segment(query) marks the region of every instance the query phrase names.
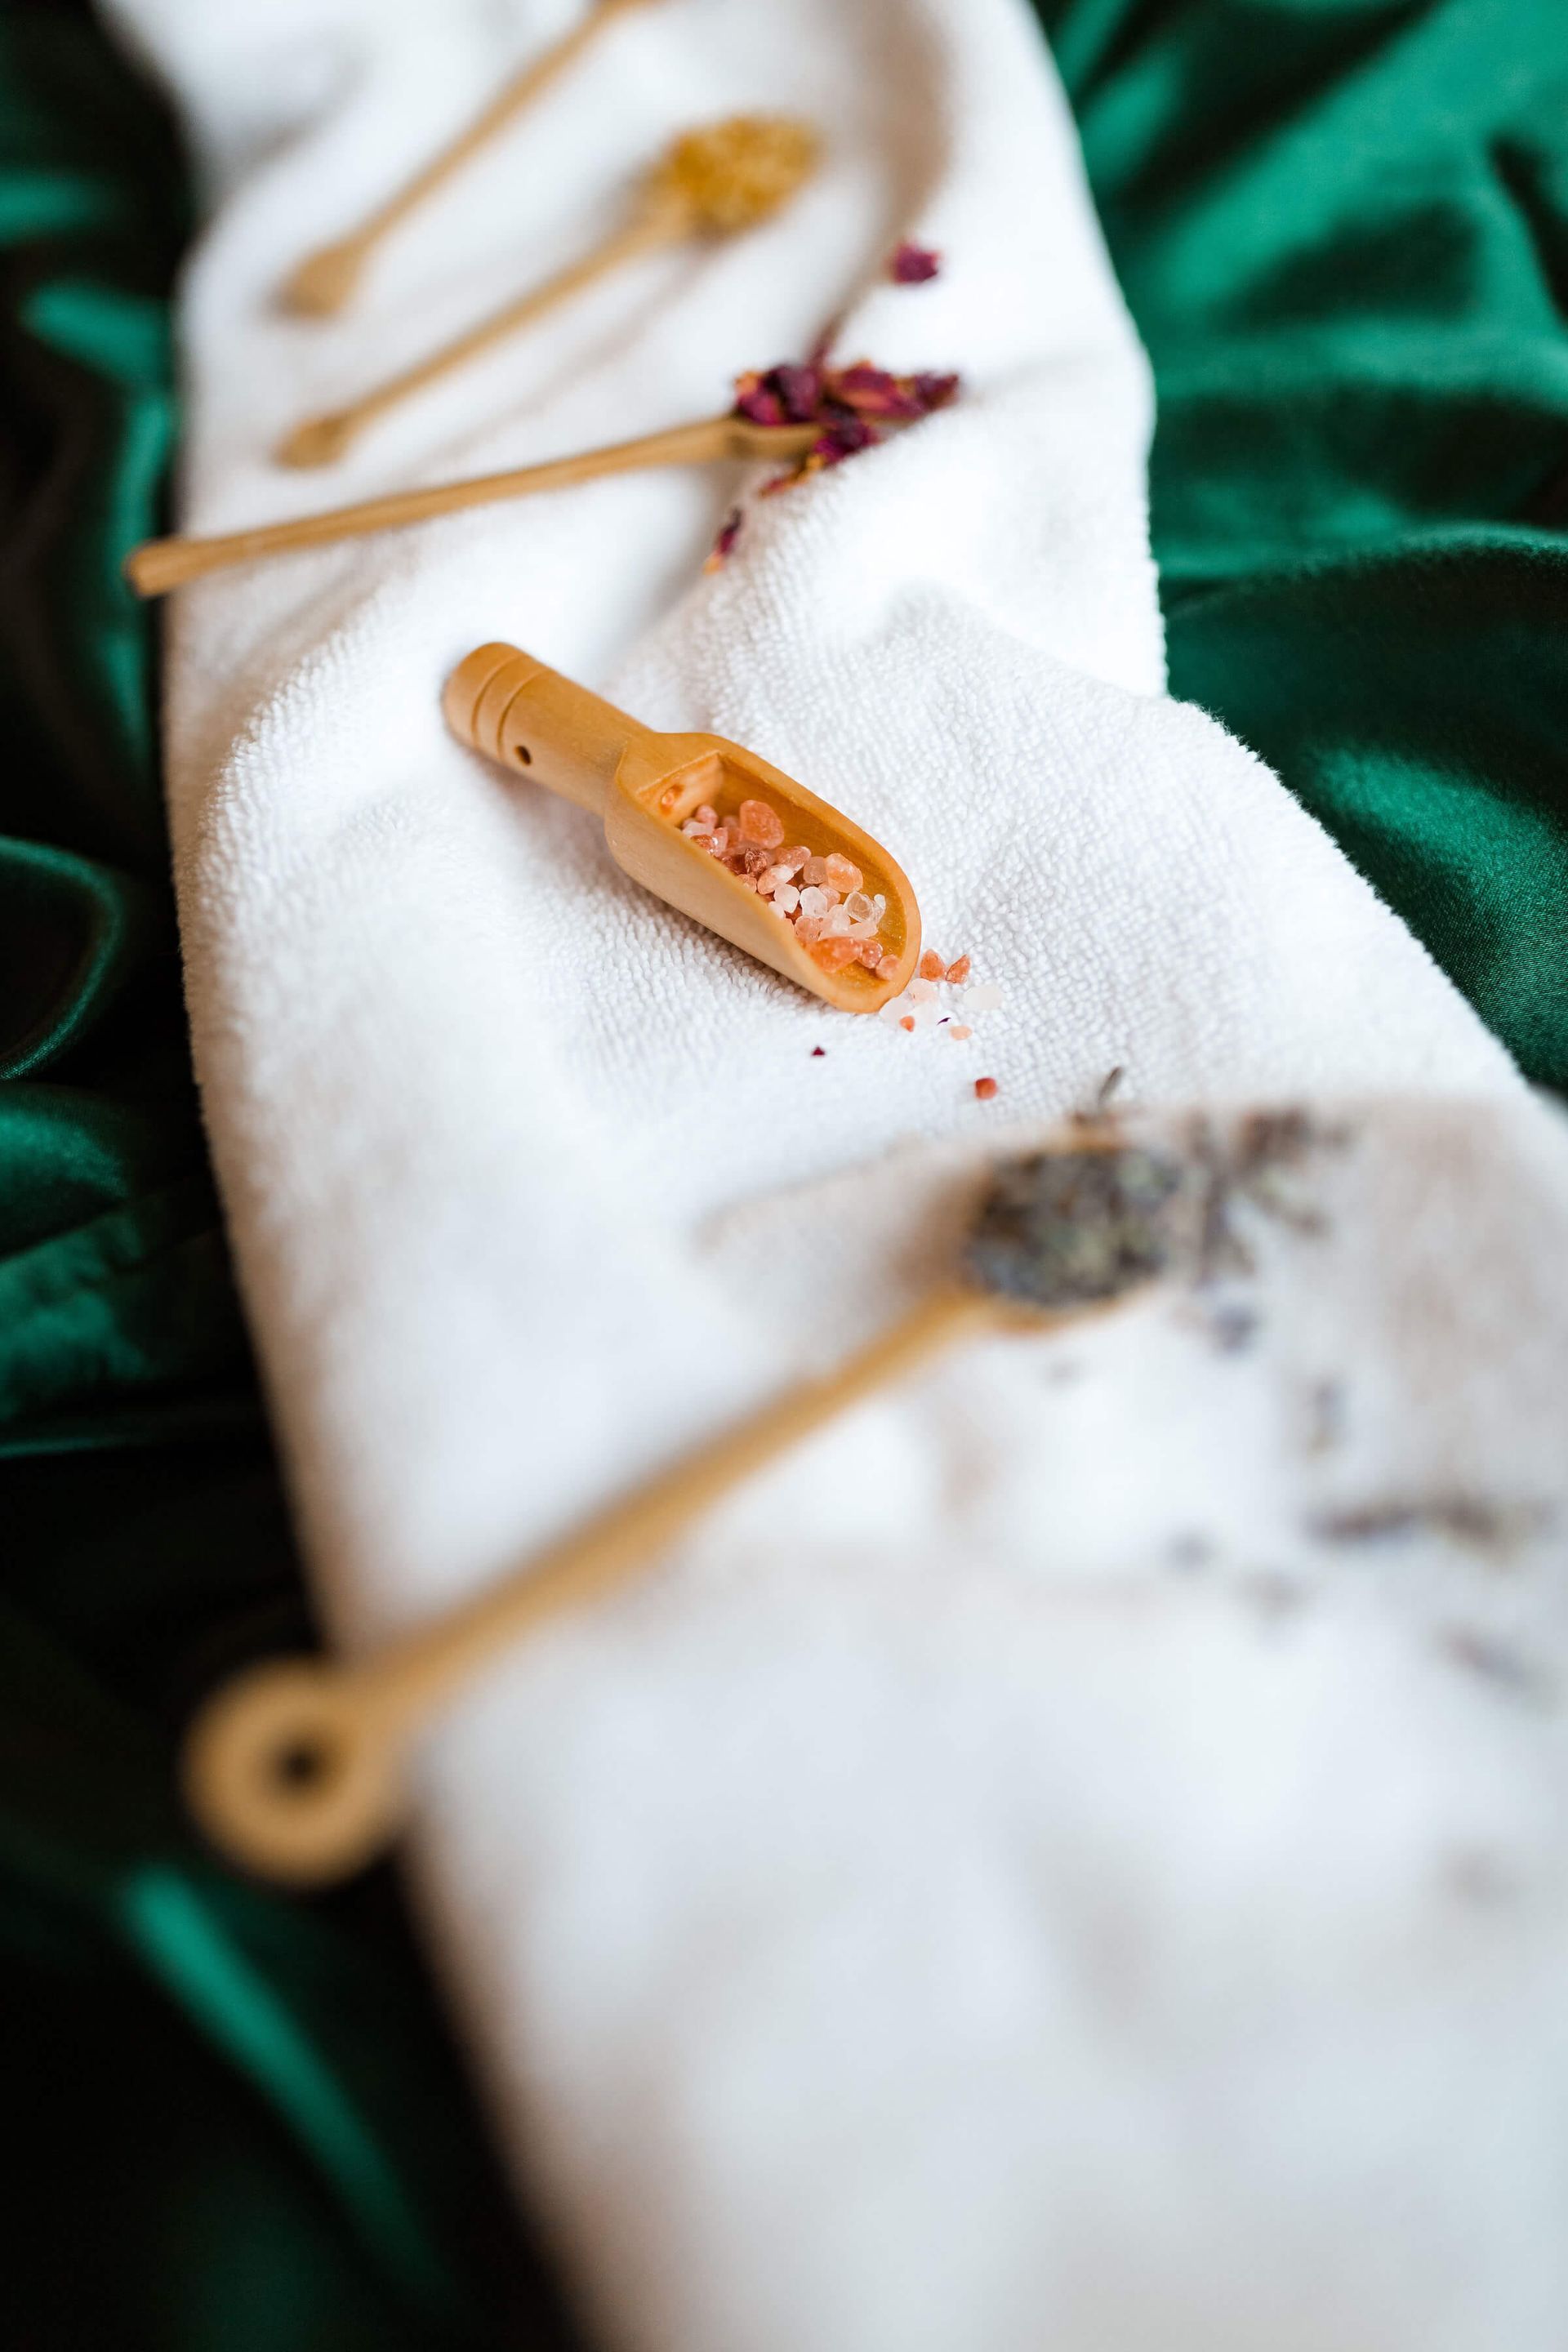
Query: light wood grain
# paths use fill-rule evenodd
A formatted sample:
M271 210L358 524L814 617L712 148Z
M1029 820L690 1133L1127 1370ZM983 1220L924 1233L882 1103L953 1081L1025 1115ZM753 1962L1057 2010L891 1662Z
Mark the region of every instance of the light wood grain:
M652 730L517 647L496 643L476 649L448 679L443 704L453 732L515 776L569 798L601 818L609 852L626 873L657 896L840 1012L872 1013L907 984L919 957L920 911L909 878L886 847L842 812L749 750L710 732L667 734ZM837 850L861 869L865 889L888 899L880 933L887 953L876 972L858 963L827 972L764 899L679 830L698 805L711 803L721 823L752 797L771 802L784 824L786 838L822 856Z
M577 25L513 77L465 131L412 177L352 232L306 256L285 284L281 297L285 306L303 315L326 316L340 310L350 300L372 256L385 237L467 164L485 145L508 127L557 79L565 73L616 19L652 4L652 0L599 0Z
M205 538L176 535L144 542L125 560L124 572L140 596L158 597L195 578L267 557L405 527L454 511L554 490L628 470L729 460L785 463L805 454L820 432L816 425L769 427L725 415L536 465L382 497L286 521Z

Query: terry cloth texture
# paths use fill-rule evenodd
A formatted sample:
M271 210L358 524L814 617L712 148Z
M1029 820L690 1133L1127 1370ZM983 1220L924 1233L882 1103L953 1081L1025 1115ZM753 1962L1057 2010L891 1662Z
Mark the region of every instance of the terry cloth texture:
M1401 930L1260 768L1209 724L1164 702L1139 483L1143 376L1098 249L1044 62L1013 6L888 6L847 22L803 3L765 24L694 6L637 26L505 156L389 256L374 310L313 338L267 315L268 290L337 205L351 213L490 85L508 55L493 12L346 16L316 51L286 13L137 12L193 107L223 206L190 288L190 521L215 528L288 498L258 454L291 416L477 306L580 234L608 122L624 160L707 104L794 100L827 119L839 161L798 214L741 252L658 268L547 335L388 425L333 491L413 466L497 463L621 431L638 403L696 415L735 365L803 341L906 229L949 254L936 288L868 297L848 331L889 361L963 363L974 397L904 443L759 513L731 571L668 608L722 506L711 482L633 483L209 586L186 600L174 636L172 793L197 1050L243 1273L325 1592L351 1635L430 1604L775 1380L820 1317L773 1254L703 1265L693 1244L703 1214L961 1122L965 1090L946 1042L835 1024L630 893L570 811L528 807L439 738L433 706L443 667L480 635L512 634L662 719L743 734L886 833L919 877L930 917L1010 992L996 1064L1019 1109L1061 1110L1118 1059L1141 1096L1383 1084L1490 1091L1502 1186L1535 1187L1550 1151L1500 1055ZM1039 1499L952 1448L952 1386L881 1417L879 1459L751 1499L658 1596L543 1650L439 1745L426 1785L425 1871L434 1919L510 2125L598 2294L607 2330L631 2342L983 2342L1056 2321L1088 2343L1185 2293L1183 2317L1215 2336L1178 2209L1172 2260L1150 2233L1141 2277L1032 2257L1058 2155L1042 2147L1029 2200L964 2208L960 2243L925 2228L973 2123L962 2098L911 2138L902 2103L955 1988L987 2009L990 1893L922 1868L924 1897L981 1938L885 2010L886 1974L853 1919L805 1904L779 1815L745 1876L747 1798L788 1797L802 1760L799 1708L769 1706L769 1645L787 1621L818 1685L825 1643L872 1672L910 1595L900 1578L840 1580L884 1523L863 1516L878 1485L934 1495L912 1575L947 1522L980 1595L1039 1547ZM858 1756L845 1826L877 1927L904 1885L881 1830L907 1774ZM828 1916L827 2000L779 2036L792 1928L814 1939ZM992 1375L998 1412L1038 1410L1041 1364L1021 1350ZM1240 2318L1294 2291L1296 2252L1270 2240ZM866 2049L849 2146L840 2146L832 2091L848 2042ZM1379 1244L1409 1213L1397 1189L1346 1214ZM752 1563L727 1614L710 1584L740 1541ZM1005 2001L995 2068L1027 2078ZM1026 1834L994 1882L1023 1900ZM678 1967L659 1967L655 1917L675 1921ZM1047 868L1038 893L1020 887L1016 846ZM775 2235L782 2195L794 2224L782 2279ZM884 120L887 54L906 69ZM1175 2132L1164 2191L1192 2150ZM914 1685L894 1709L918 1737ZM1505 1524L1538 1526L1533 1492Z

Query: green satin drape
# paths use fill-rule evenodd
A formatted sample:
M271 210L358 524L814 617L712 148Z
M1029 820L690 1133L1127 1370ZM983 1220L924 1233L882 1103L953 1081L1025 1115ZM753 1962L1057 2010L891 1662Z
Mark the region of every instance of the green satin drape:
M1116 265L1154 365L1160 403L1151 488L1173 691L1213 710L1277 768L1540 1082L1568 1087L1568 11L1562 0L1039 0L1080 124L1089 175Z
M123 549L154 524L174 424L167 345L169 281L184 234L183 173L168 124L76 0L15 0L0 10L0 2068L20 2175L0 2204L0 2336L30 2352L339 2352L565 2347L568 2330L518 2231L385 1874L325 1904L289 1903L239 1885L190 1844L171 1790L173 1737L193 1696L230 1663L307 1635L304 1603L230 1282L188 1074L155 763L153 630L117 577ZM1160 383L1152 495L1175 690L1219 712L1321 817L1533 1072L1561 1086L1568 1070L1562 532L1568 524L1568 23L1563 0L1040 0L1080 120L1097 202Z

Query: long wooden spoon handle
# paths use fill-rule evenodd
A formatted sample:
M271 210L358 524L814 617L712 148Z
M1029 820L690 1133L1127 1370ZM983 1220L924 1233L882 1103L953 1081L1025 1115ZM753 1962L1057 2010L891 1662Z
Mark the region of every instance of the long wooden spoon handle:
M363 1865L394 1832L402 1809L401 1755L409 1737L470 1677L514 1642L567 1611L605 1597L663 1554L692 1521L766 1465L847 1411L969 1339L1015 1321L1015 1309L975 1289L944 1286L829 1375L805 1382L598 1515L500 1583L357 1667L296 1659L256 1669L219 1691L196 1718L186 1747L184 1779L188 1800L209 1837L247 1866L293 1884L324 1883Z
M645 206L632 222L587 255L341 410L305 420L287 436L276 453L280 463L305 468L335 461L370 422L534 321L597 279L637 257L679 239L689 232L689 215L677 205Z
M310 254L300 263L281 290L286 307L309 315L328 315L344 307L377 245L564 73L616 18L648 4L648 0L599 0L574 28L515 75L462 132L353 231Z
M199 576L268 556L402 527L454 511L548 491L631 470L750 457L784 461L805 454L820 430L816 425L762 427L722 415L531 466L384 496L309 516L213 537L172 536L142 543L125 561L124 574L142 597L153 598Z

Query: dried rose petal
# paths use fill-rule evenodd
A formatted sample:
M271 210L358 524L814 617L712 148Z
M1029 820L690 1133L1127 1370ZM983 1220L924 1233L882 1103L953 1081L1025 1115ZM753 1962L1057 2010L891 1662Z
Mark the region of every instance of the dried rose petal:
M921 373L908 380L910 395L920 403L922 415L928 415L949 405L957 398L962 387L962 378L955 373Z
M913 285L927 282L939 275L942 258L936 249L923 247L907 240L900 243L889 257L888 270L889 278L896 285Z
M782 398L762 373L752 372L737 379L734 413L763 426L778 426L788 421Z
M742 509L736 507L731 510L721 529L704 565L704 570L710 572L721 569L731 554L741 534L744 520Z
M835 374L827 381L831 398L862 421L869 418L914 420L925 412L908 382L862 361Z

